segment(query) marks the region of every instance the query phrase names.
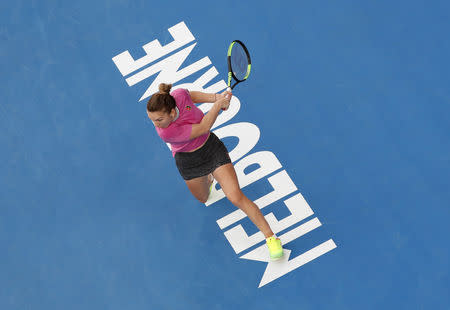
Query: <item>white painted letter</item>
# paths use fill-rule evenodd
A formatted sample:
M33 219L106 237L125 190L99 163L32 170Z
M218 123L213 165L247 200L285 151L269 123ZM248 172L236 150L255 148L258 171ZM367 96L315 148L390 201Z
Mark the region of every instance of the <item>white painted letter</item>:
M313 248L294 258L290 259L291 250L284 248L284 256L278 261L271 262L266 244L264 244L239 258L245 259L259 261L268 263L260 283L259 288L315 259L336 248L336 245L332 239L324 242ZM321 225L320 221L316 218L313 219L295 228L280 236L279 237L284 246L290 242L315 229Z
M286 196L296 191L298 189L285 170L284 170L267 179L274 189L275 190L258 199L254 203L261 209ZM246 217L246 214L241 210L239 209L227 215L216 221L221 229L223 229L229 226Z
M284 201L284 203L290 211L291 215L279 221L276 218L273 213L268 213L265 217L275 235L276 234L285 229L295 224L312 215L313 215L313 212L301 194L300 193ZM250 236L248 236L241 224L225 232L225 236L237 254L251 247L264 240L264 236L260 231Z
M248 185L281 168L281 164L272 152L266 151L262 151L251 154L247 156L237 163L236 163L234 167L236 171L237 176L240 187L243 188ZM208 201L207 201L205 205L208 206L216 202L225 197L222 189L218 190L214 186ZM246 175L244 172L245 168L253 164L258 164L260 167ZM241 218L245 217L245 215Z
M174 40L170 43L162 47L158 40L154 40L144 45L143 48L147 54L147 55L135 61L128 51L126 51L112 58L112 59L123 76L125 76L140 68L181 47L195 40L194 37L187 27L184 22L180 22L180 23L168 29Z
M245 122L239 123L231 124L216 130L214 132L218 137L220 139L227 137L236 137L240 140L237 145L233 150L229 151L229 153L232 163L246 155L257 143L260 137L260 133L259 128L255 125L251 123Z
M188 47L137 73L126 79L127 83L132 86L153 75L160 72L153 82L151 84L139 101L142 101L157 91L159 83L175 83L184 78L211 64L210 58L205 57L186 67L180 70L178 69L196 45L196 43Z

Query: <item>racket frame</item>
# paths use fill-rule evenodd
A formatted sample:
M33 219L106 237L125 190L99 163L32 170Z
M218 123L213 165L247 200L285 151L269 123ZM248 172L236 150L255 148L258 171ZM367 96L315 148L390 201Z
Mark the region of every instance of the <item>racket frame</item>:
M227 57L228 67L228 89L231 90L238 84L246 80L248 77L250 73L251 67L251 59L248 50L244 44L239 40L233 40L228 49ZM232 70L231 59L231 54L233 47L236 43L241 45L245 52L247 57L248 64L247 68L247 72L243 79L239 80L234 74ZM235 83L231 86L231 80L234 79Z

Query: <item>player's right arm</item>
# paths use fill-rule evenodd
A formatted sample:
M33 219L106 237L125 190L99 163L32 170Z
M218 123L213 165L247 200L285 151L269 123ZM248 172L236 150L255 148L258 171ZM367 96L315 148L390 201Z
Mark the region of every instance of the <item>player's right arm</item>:
M216 101L213 106L209 111L202 119L200 123L192 125L192 129L190 139L193 139L205 134L208 133L216 120L221 109L227 110L229 106L230 102L225 96Z

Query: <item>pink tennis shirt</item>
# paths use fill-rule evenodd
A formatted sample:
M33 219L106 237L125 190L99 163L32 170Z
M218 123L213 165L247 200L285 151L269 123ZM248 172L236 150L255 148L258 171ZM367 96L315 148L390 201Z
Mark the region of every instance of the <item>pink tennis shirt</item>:
M163 141L170 143L172 150L172 154L174 157L177 152L186 152L194 150L204 144L208 137L209 133L207 133L194 139L190 139L192 128L192 124L199 124L204 116L204 114L192 101L188 90L184 89L176 89L170 93L174 98L179 111L179 117L166 128L161 128L155 127L156 131Z

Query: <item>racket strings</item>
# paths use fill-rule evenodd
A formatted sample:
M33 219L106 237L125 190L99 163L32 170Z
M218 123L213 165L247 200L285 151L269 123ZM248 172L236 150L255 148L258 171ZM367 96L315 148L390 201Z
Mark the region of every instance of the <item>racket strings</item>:
M231 66L233 73L236 77L238 80L242 80L246 78L249 67L249 63L247 55L243 47L239 44L234 44L234 45L231 51Z

